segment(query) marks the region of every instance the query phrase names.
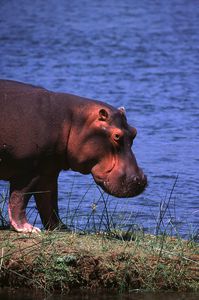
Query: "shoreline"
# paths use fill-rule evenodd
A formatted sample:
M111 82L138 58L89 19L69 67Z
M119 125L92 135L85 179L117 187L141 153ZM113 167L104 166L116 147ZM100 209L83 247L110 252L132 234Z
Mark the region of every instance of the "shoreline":
M48 293L55 291L60 293L65 292L70 292L76 289L87 291L106 290L110 290L118 292L139 291L151 291L155 292L164 291L195 292L199 292L199 244L175 238L164 236L155 236L138 233L132 234L132 238L127 241L123 240L122 236L111 236L104 233L98 234L87 234L83 235L69 232L47 232L45 231L40 234L22 234L14 232L10 230L0 230L0 287L23 288L35 288Z

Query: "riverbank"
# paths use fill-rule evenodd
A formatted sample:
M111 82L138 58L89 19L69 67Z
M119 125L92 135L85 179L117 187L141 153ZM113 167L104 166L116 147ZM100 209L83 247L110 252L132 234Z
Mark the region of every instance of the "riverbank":
M169 237L145 235L141 233L134 234L130 236L128 242L124 240L121 234L111 236L104 234L86 235L64 232L43 232L39 235L30 234L26 235L13 232L14 231L0 230L0 286L16 288L19 287L38 288L46 292L58 291L61 292L67 292L77 288L85 290L113 289L119 292L138 290L157 291L165 290L182 291L199 291L199 245L195 243Z

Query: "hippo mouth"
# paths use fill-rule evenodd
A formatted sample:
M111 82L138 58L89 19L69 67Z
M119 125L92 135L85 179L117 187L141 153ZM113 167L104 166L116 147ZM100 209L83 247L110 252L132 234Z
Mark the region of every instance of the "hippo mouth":
M105 178L94 176L93 177L97 185L99 185L104 191L113 196L120 198L126 198L138 196L140 194L144 191L147 185L147 178L143 173L142 176L132 176L131 178L123 180L120 177L119 179L115 178L109 178L109 176L105 176Z

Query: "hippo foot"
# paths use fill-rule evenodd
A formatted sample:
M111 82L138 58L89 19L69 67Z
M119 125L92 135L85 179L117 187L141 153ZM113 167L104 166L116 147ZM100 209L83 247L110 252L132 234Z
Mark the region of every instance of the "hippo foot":
M11 224L11 226L13 229L14 230L20 233L39 233L42 231L37 227L35 227L28 223L25 223L21 225L13 224Z

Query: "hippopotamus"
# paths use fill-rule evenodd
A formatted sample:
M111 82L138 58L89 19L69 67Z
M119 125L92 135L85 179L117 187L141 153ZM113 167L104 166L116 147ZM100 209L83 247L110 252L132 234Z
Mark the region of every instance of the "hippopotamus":
M137 132L135 128L128 124L124 108L116 108L101 101L92 100L75 95L50 91L41 87L9 80L0 80L0 180L10 181L10 194L8 206L8 211L11 228L19 232L40 232L39 228L35 227L28 222L26 214L26 208L30 197L34 196L36 203L44 228L52 230L58 227L61 223L58 212L57 192L58 188L58 176L61 170L71 170L85 174L91 173L96 183L106 192L117 197L133 197L143 192L147 184L147 177L139 167L131 148Z

